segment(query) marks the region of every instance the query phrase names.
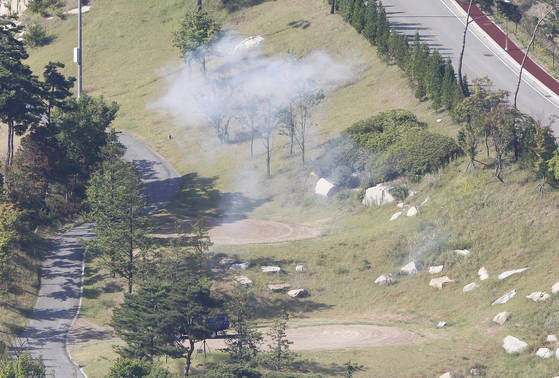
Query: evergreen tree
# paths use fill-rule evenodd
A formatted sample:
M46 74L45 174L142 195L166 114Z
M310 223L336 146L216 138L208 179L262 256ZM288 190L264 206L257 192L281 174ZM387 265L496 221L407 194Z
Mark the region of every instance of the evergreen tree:
M352 26L353 26L358 33L362 32L364 26L364 22L365 10L362 0L355 0L354 7L353 15L351 21Z
M289 317L288 313L284 311L280 318L275 320L272 327L268 333L271 342L268 346L269 348L268 357L268 365L274 370L283 370L293 363L295 358L295 354L289 350L289 346L293 343L287 339L286 328L287 330L287 324Z
M437 49L435 49L431 55L429 60L428 71L427 93L433 102L432 107L436 110L440 109L441 103L442 81L442 77L443 61Z
M383 3L379 3L378 9L379 8L377 20L377 29L376 33L377 39L377 46L378 46L377 50L380 55L386 55L388 52L388 41L390 34L390 30L389 23L387 17L386 12L382 4Z
M364 15L364 22L363 35L372 45L376 45L377 21L377 4L376 0L368 0Z
M235 337L226 340L227 350L232 360L236 362L246 362L252 360L259 351L259 345L262 341L262 334L255 329L255 325L251 321L254 313L254 297L247 289L241 286L237 286L234 291L232 300L229 307L229 311L231 323L231 327L235 333Z
M456 80L453 68L450 59L447 59L444 64L444 71L442 83L441 94L441 99L442 105L444 109L448 110L452 109L455 103L455 91L454 91Z
M76 79L72 77L67 78L58 70L64 68L64 64L57 62L49 62L46 66L43 74L44 80L44 97L47 120L47 124L52 124L52 112L55 107L62 108L64 107L66 99L71 96L71 89L73 86Z
M361 0L344 0L344 8L342 16L346 22L351 23L354 12L355 3Z

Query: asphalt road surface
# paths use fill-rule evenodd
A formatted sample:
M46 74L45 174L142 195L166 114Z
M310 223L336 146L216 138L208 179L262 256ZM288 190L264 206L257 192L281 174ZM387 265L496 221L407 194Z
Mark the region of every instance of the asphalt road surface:
M413 36L417 30L424 41L428 42L432 48L437 48L443 56L451 58L456 70L462 43L465 16L457 12L454 0L423 0L419 1L405 0L383 0L391 25L401 32ZM493 82L495 88L511 91L511 103L518 78L515 66L510 62L512 58L494 45L490 38L478 32L480 28L470 26L467 37L463 71L469 78L488 76ZM542 88L538 88L529 79L521 84L518 100L518 106L520 110L545 123L551 115L559 114L559 108L552 101L553 97ZM559 123L555 122L554 127L555 132L559 131ZM455 16L459 15L461 19Z
M40 289L31 320L20 338L24 350L36 357L42 356L49 375L57 378L84 377L77 366L70 358L67 348L67 337L79 308L82 288L82 267L85 248L78 242L80 238L89 239L94 237L93 224L82 224L73 228L55 240L45 257L42 267ZM169 163L138 140L126 134L120 134L119 139L128 148L124 158L128 161L133 161L141 172L145 183L145 191L152 207L156 207L171 199L179 188L179 176Z

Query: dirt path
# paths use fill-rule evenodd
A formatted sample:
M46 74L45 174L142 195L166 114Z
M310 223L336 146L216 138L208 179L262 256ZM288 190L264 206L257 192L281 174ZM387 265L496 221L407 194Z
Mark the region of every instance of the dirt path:
M295 224L288 223L269 220L253 219L244 219L227 223L223 223L210 229L209 234L211 239L214 244L222 244L233 245L263 243L274 243L314 238L320 236L325 227L319 224L315 225Z

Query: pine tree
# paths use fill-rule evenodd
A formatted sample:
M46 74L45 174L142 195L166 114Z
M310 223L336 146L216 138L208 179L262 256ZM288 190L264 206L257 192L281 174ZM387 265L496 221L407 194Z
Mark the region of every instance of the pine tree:
M441 102L444 109L449 110L453 108L454 102L454 84L456 81L452 64L448 58L444 64L444 71L442 83L441 94Z
M364 15L365 9L362 0L356 0L355 2L353 15L352 18L352 25L358 33L361 33L363 29L364 25Z
M383 7L382 3L379 3L379 9L377 21L377 33L376 31L377 39L378 53L381 55L386 55L388 52L388 41L390 34L390 29L389 24L384 7Z
M363 35L372 45L376 45L377 25L377 4L376 0L368 0L364 15L364 22Z
M346 22L351 23L354 12L355 2L360 0L345 0L345 8L343 13L343 17Z
M64 105L66 99L72 95L70 90L73 86L76 79L72 77L67 78L58 70L64 68L64 64L59 62L54 62L50 61L45 67L44 74L43 72L44 82L43 86L45 92L44 97L46 108L47 123L50 125L52 122L52 112L55 107L62 108Z
M437 49L435 49L431 55L429 60L428 71L428 75L427 92L433 103L432 105L435 110L438 110L441 106L442 78L443 61Z

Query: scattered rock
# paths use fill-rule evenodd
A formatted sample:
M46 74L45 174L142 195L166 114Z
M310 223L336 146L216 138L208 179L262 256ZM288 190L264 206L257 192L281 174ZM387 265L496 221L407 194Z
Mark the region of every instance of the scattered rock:
M89 5L84 5L83 7L82 5L81 12L82 14L85 13L89 12L91 10L91 6ZM76 16L79 12L79 9L77 8L73 8L75 9L71 9L63 13L68 14L76 14Z
M511 276L515 274L521 273L529 269L529 267L524 267L526 268L523 268L507 271L501 273L498 277L499 280L502 280Z
M315 194L325 197L329 197L333 195L335 192L335 185L324 178L320 178L316 184L315 189Z
M279 273L281 270L281 268L277 266L262 266L261 268L262 272L267 273Z
M508 354L515 354L523 352L528 346L528 344L527 343L522 341L515 337L509 335L504 338L502 347L503 347Z
M493 306L499 304L503 304L507 303L510 299L516 295L516 291L517 290L513 289L494 301L491 305Z
M479 287L480 285L474 282L469 284L468 284L463 287L463 293L465 293L473 290Z
M459 249L452 251L459 255L463 256L467 256L470 255L471 252L467 249Z
M446 276L442 276L444 277L435 278L430 281L429 285L436 288L441 289L449 283L454 282L454 281L450 279Z
M425 205L426 203L430 201L430 197L428 195L422 202L420 205L420 207Z
M417 193L417 191L411 190L408 192L408 196L410 197L414 197Z
M233 264L228 268L231 270L237 271L242 270L246 270L250 265L250 263L249 262L246 262L242 263Z
M273 292L278 292L283 291L290 288L290 285L286 283L279 283L275 284L269 284L267 285L269 289Z
M401 202L397 204L397 207L402 209L403 207L404 209L404 204L405 203Z
M503 325L510 317L510 313L506 312L501 312L496 315L493 319L492 321L500 325Z
M261 42L265 39L261 36L250 36L242 41L237 45L235 47L232 52L236 52L242 50L249 50L261 44Z
M558 341L557 336L555 334L551 334L547 336L546 341L549 343L557 343Z
M481 267L478 271L478 275L480 280L482 281L488 279L489 277L489 275L487 269L485 267Z
M236 276L234 279L241 285L245 287L250 287L253 285L253 281L248 278L249 277L243 276Z
M220 273L224 272L224 270L219 268L211 268L211 272L214 273Z
M295 268L296 272L304 272L305 270L304 265L300 264L297 264Z
M443 120L441 119L437 119L436 122L439 123Z
M456 376L450 372L447 372L445 373L438 378L456 378Z
M550 296L550 295L544 292L536 291L538 292L534 292L527 296L525 297L528 299L530 299L534 301L535 302L541 302L547 300Z
M293 298L301 298L309 296L309 292L307 290L303 289L294 289L287 292L287 295Z
M556 357L559 361L559 347L556 351Z
M222 258L219 262L220 265L226 265L235 263L235 260L230 258Z
M388 273L390 274L380 276L375 280L375 284L380 285L378 286L383 286L392 284L394 281L392 275L392 274Z
M394 202L395 198L389 192L394 188L382 183L372 187L366 189L365 195L362 202L364 206L372 207L373 205L380 206L385 205L383 204Z
M473 376L484 376L487 374L484 371L479 368L471 368L469 372L470 375Z
M553 356L553 352L548 348L542 347L543 348L539 348L536 353L537 356L546 359L550 358Z
M440 328L439 329L444 327L448 324L444 321L439 321L436 327L436 328Z
M429 269L429 273L432 274L436 274L441 273L444 267L444 265L439 265L437 266L430 266Z
M559 282L555 283L552 287L552 294L558 294L559 292Z
M393 221L400 217L403 213L404 212L401 211L394 213L389 220L389 221Z
M406 214L409 217L416 216L419 212L418 208L415 206L413 206L409 208Z
M423 265L421 262L417 261L411 261L403 267L401 269L401 273L405 275L412 275L416 274L423 269Z

